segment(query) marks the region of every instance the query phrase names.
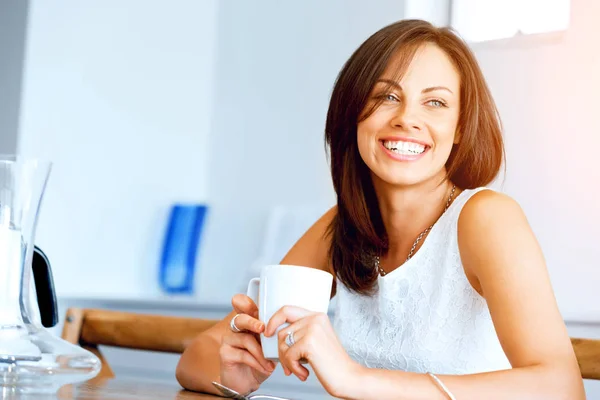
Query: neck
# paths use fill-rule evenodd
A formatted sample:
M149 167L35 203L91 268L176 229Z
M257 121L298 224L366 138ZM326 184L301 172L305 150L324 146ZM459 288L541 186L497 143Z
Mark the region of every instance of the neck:
M381 181L374 177L373 181L378 200L382 220L388 236L388 254L393 257L405 257L406 247L410 248L419 234L435 223L444 211L453 185L449 180L439 177L415 185L405 186L391 185Z

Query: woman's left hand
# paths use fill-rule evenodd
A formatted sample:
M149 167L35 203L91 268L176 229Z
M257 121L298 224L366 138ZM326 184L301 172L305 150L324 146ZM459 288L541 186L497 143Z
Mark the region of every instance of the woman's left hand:
M277 328L286 322L291 324L286 328L280 330L278 334L279 350L279 359L287 376L292 373L304 382L307 378L310 372L300 363L306 361L310 364L323 387L331 394L338 397L342 389L360 373L361 366L350 358L340 343L326 314L312 312L302 308L290 306L285 306L276 312L269 321L265 331L265 336L271 336L275 334ZM294 345L290 346L286 343L286 338L289 332L293 332Z

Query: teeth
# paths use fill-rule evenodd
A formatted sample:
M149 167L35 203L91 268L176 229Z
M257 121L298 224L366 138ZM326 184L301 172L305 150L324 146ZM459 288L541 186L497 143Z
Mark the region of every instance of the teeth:
M401 154L420 154L424 152L426 146L416 143L412 142L396 141L384 141L383 143L386 148L396 153Z

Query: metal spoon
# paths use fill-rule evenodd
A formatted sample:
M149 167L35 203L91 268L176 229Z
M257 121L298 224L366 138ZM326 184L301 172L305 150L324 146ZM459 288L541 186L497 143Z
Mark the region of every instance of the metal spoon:
M262 399L267 400L292 400L288 399L274 396L264 395L259 395L261 394L246 396L242 395L235 391L217 382L211 382L225 397L234 399L239 400L258 400Z

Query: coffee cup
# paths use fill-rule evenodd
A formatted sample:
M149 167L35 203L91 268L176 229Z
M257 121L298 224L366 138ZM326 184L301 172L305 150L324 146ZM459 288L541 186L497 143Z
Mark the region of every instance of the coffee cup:
M333 276L328 272L313 268L291 265L268 265L261 268L260 278L251 279L248 285L247 295L256 303L259 313L259 318L266 326L274 313L285 306L294 306L303 308L314 312L327 313L330 299L333 280ZM278 361L278 339L277 334L267 338L261 333L261 344L265 358L274 361ZM290 325L286 323L277 328L278 331Z

